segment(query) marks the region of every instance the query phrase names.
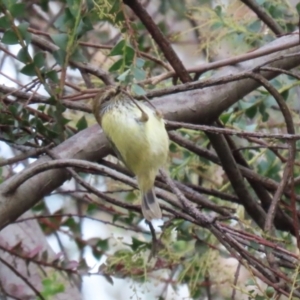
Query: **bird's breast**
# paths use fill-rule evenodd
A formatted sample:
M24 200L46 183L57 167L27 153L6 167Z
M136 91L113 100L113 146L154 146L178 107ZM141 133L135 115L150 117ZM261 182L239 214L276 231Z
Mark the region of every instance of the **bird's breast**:
M154 111L142 103L138 104L148 116L148 121L144 122L141 121L141 112L135 105L117 105L113 108L107 110L107 111L102 117L102 127L104 132L114 144L120 153L126 165L137 175L142 173L149 169L156 170L166 164L168 153L168 146L169 142L163 119L157 117Z

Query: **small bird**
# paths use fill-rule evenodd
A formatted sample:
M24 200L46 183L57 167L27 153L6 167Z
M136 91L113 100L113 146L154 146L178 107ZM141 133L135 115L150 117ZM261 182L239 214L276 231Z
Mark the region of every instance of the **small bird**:
M137 183L142 195L142 211L143 215L148 222L154 219L162 219L162 213L153 189L155 178L160 168L166 167L168 158L169 146L169 140L164 121L162 117L159 113L142 102L138 102L131 97L126 91L117 86L108 86L96 95L93 102L93 112L97 121L102 128L117 156L124 164L137 178Z

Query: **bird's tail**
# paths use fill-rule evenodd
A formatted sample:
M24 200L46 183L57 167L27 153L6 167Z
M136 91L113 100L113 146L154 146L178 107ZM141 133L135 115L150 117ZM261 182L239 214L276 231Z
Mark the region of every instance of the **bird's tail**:
M161 219L162 217L162 213L157 199L154 192L154 189L152 188L146 192L142 192L142 213L146 220L150 221L153 219Z

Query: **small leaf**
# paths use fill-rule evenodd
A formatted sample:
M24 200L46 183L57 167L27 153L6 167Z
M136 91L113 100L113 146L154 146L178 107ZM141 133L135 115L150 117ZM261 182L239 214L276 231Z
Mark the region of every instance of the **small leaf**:
M133 48L128 46L127 45L126 50L124 54L125 60L126 65L129 66L131 64L132 64L134 58L135 52Z
M86 57L83 55L81 49L79 49L78 46L72 54L70 58L72 58L70 59L77 62L81 62L86 63L87 61Z
M249 117L251 119L253 119L255 116L258 110L257 106L255 105L253 105L253 106L247 109L246 110L245 112L248 118Z
M141 69L141 67L142 69L145 63L145 60L141 59L142 58L137 58L136 61L136 67Z
M76 125L76 128L80 131L88 127L88 126L85 116L82 116L79 120Z
M12 6L18 1L16 0L4 0L0 1L3 2L3 3L6 7L8 9L12 8L10 7Z
M135 251L139 248L143 246L147 246L148 248L148 244L133 237L132 238L132 244L130 246L133 251Z
M44 67L45 63L45 53L43 52L38 52L34 57L34 63L36 67L40 68Z
M229 120L232 114L233 113L223 113L220 117L220 119L223 123L225 125Z
M212 24L210 28L212 30L216 30L221 28L224 27L224 23L220 21L219 21L212 23Z
M48 12L49 8L49 0L40 0L40 3L39 3L43 11Z
M125 81L130 72L129 68L128 70L127 70L124 72L119 76L116 78L120 81Z
M76 34L81 36L87 32L91 30L93 30L93 25L91 19L88 17L86 16L81 19L77 29Z
M285 90L282 92L281 93L281 94L285 101L286 99L287 101L289 94L289 90L287 90L289 89Z
M57 73L57 71L53 70L50 71L46 73L46 78L48 78L54 82L54 83L58 83L59 81Z
M177 152L177 148L176 144L172 143L170 143L169 147L169 151L173 153L176 153Z
M300 16L300 4L299 2L296 6L297 11Z
M121 10L116 14L114 22L115 23L123 22L125 19L124 14L122 10ZM125 27L120 30L122 31L120 32L125 33L127 29Z
M135 67L133 67L133 75L136 80L140 81L145 79L146 77L146 72L142 69Z
M4 44L11 45L18 44L19 42L19 40L16 34L11 30L7 30L4 34L1 41Z
M2 16L0 19L0 27L6 29L10 28L10 24L9 20L7 16Z
M17 55L18 60L26 64L30 62L31 61L30 57L31 58L28 52L28 51L27 47L25 47L20 49Z
M86 3L88 11L91 11L94 7L94 1L92 0L86 0Z
M24 136L19 138L14 142L19 145L23 145L31 139L32 139L32 136L30 135L26 135Z
M71 28L73 31L74 27L74 18L68 7L66 7L63 14L60 15L55 22L54 25L60 32L68 32Z
M219 16L221 19L222 17L222 7L219 5L217 5L214 10L218 17Z
M30 76L35 76L36 74L35 68L35 64L33 63L29 63L31 64L28 64L21 69L20 72L25 75Z
M10 8L10 12L14 18L22 17L24 16L26 11L25 8L25 4L23 3L17 3L13 5Z
M66 52L65 51L60 49L60 50L53 51L53 53L52 53L57 63L61 66L63 66L65 61L66 56Z
M18 25L18 29L22 37L28 46L29 42L30 44L31 38L31 33L28 32L29 23L25 22Z
M113 64L109 69L110 72L112 72L120 70L123 65L123 60L122 58L120 59Z
M109 14L113 14L119 12L121 8L120 6L120 2L119 0L115 0L110 10L109 9Z
M261 27L261 21L259 20L255 20L255 21L251 23L248 27L248 30L251 32L255 32L253 33L259 32L259 31Z
M107 251L109 249L109 245L108 243L109 239L101 239L99 238L96 245L98 247L103 251Z
M112 285L114 285L114 283L112 277L108 275L103 275L103 276L107 281L109 283Z
M79 15L77 14L81 14L81 0L67 0L68 7L72 15L76 18Z
M124 52L125 46L126 48L126 44L125 40L121 40L111 51L109 55L110 56L122 55Z
M64 33L60 33L62 34L52 34L51 37L54 43L62 50L66 51L68 39L68 35Z
M132 84L132 85L131 89L134 94L139 95L145 95L146 93L144 89L139 85L137 84Z

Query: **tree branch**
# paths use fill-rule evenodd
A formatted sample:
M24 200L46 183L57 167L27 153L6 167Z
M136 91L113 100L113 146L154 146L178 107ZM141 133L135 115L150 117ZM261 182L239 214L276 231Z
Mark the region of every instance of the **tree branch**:
M259 19L263 22L277 35L282 35L286 33L283 30L274 20L261 6L262 5L257 4L255 0L241 0L241 2L242 2L247 6L257 15Z
M255 80L246 78L238 81L229 83L225 85L215 86L203 89L183 92L154 99L152 102L163 114L166 119L180 122L199 123L206 123L214 120L226 109L260 85ZM0 185L0 229L4 227L34 205L46 195L50 194L55 189L61 185L68 177L66 171L62 169L47 171L26 181L13 195L4 196L3 191L12 179L8 179ZM58 154L63 158L71 158L82 159L90 161L98 161L110 152L107 141L98 125L94 125L80 132L59 145L52 150ZM277 60L271 66L283 69L290 69L295 67L300 64L299 58L293 56L278 60L278 58L300 50L299 46L292 49L272 54L268 58L262 57L240 64L240 70L248 70L261 65L265 62L271 59ZM299 36L284 36L271 43L265 48L297 40ZM274 72L265 72L264 76L269 79L275 77ZM37 160L33 165L37 165L50 159L45 157ZM228 68L223 71L228 73ZM19 177L21 173L14 175Z

